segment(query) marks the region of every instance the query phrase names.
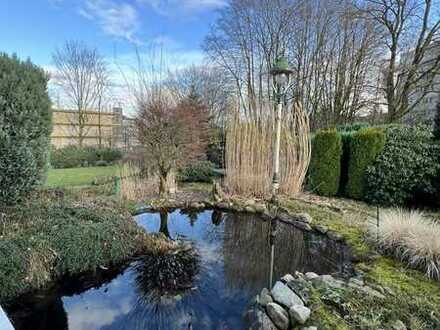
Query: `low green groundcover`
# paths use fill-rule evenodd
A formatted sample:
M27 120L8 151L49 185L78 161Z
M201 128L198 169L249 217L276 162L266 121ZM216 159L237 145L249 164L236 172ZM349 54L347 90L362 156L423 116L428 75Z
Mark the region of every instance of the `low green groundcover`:
M96 269L100 266L106 266L126 260L144 249L153 249L155 240L139 227L126 212L113 206L99 205L96 201L91 205L87 205L82 202L74 202L59 198L41 199L28 201L25 205L7 209L0 214L2 225L0 229L0 302L4 302L30 290L38 288L66 274L75 274Z

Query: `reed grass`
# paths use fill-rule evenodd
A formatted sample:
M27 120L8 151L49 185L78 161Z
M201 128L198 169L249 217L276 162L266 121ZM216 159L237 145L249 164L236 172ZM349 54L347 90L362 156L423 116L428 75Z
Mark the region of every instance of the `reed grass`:
M269 197L271 193L271 186L273 174L273 153L275 138L275 119L273 107L268 104L261 107L261 111L252 113L240 111L238 106L232 109L228 117L226 133L225 164L226 175L224 181L225 191L230 194L247 195L263 198ZM300 105L297 103L290 107L284 107L282 118L282 124L280 158L280 193L288 195L295 195L302 190L303 185L310 159L310 133L308 117Z
M440 224L424 216L422 212L416 211L408 211L401 209L389 209L382 213L379 230L374 224L369 229L370 236L381 250L392 255L405 262L411 267L424 271L429 278L440 279Z
M119 175L121 179L121 197L126 200L133 201L140 201L148 196L159 195L159 176L153 172L147 169L142 169L134 163L124 163L119 170ZM172 188L169 190L174 193L177 189L175 175L176 174L172 173L167 177L167 185Z

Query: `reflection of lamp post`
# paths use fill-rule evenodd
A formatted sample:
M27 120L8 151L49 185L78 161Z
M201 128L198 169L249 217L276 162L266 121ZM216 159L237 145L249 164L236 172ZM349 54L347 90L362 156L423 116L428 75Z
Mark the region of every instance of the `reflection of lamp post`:
M283 57L279 57L275 62L273 67L270 72L274 79L275 99L276 105L275 127L276 131L276 136L274 152L273 170L272 193L272 198L275 199L278 193L279 188L280 176L279 171L280 163L279 165L280 153L281 125L281 117L283 101L285 94L286 88L288 85L290 80L290 76L293 71L289 69L287 60Z

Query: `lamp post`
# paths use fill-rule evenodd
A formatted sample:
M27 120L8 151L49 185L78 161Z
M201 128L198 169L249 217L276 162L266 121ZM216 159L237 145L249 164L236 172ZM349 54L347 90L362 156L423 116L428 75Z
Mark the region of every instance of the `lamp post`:
M287 60L283 57L279 57L275 62L273 67L270 72L273 77L274 84L276 108L275 119L275 128L276 130L275 141L273 163L272 197L275 201L278 194L280 178L279 170L280 166L280 150L281 128L281 119L282 109L286 88L290 81L290 77L293 71L289 69Z

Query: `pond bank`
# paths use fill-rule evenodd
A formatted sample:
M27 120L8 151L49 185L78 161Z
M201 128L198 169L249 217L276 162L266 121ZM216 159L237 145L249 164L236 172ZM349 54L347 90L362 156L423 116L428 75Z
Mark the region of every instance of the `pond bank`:
M128 212L113 202L91 202L70 200L61 194L51 192L47 195L41 194L18 206L3 209L1 213L0 242L0 302L3 304L26 292L46 286L65 276L100 269L105 269L112 265L123 262L144 251L158 251L169 248L169 243L163 238L153 237L138 227Z
M431 280L419 271L410 269L402 263L388 256L383 256L371 245L367 243L366 238L367 226L370 221L375 221L376 209L363 203L351 200L338 198L325 198L310 194L305 194L294 198L282 197L279 201L280 208L290 214L305 213L311 215L314 230L328 230L336 234L336 239L342 239L352 250L354 267L357 273L363 275L366 282L373 287L388 288L395 294L387 294L384 300L378 303L377 298L365 295L359 292L348 290L338 297L341 303L346 306L346 310L342 312L326 299L317 298L320 302L320 307L312 316L319 329L376 329L385 327L391 329L396 320L400 320L407 329L440 329L440 282ZM252 211L256 204L257 208L263 204L268 207L263 201L232 197L214 202L210 198L187 201L183 204L177 201L166 202L162 200L151 200L147 203L150 208L155 209L179 207L200 207L210 205L224 206L237 211ZM439 213L431 213L431 216L440 218Z

